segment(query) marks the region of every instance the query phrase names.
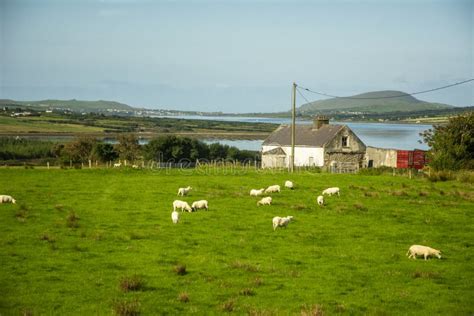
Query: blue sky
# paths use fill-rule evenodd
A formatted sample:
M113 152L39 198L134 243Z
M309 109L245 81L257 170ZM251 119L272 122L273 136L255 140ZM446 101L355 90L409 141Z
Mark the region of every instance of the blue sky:
M474 0L424 1L220 1L196 0L192 1L102 0L66 1L0 0L0 97L21 100L34 100L51 98L92 100L107 99L150 108L234 112L262 112L287 110L290 106L290 89L293 81L305 87L335 95L348 95L378 90L397 90L412 92L433 88L474 77ZM462 106L474 105L474 83L417 96L419 99ZM321 99L317 95L305 94L309 100ZM305 101L298 98L299 105Z

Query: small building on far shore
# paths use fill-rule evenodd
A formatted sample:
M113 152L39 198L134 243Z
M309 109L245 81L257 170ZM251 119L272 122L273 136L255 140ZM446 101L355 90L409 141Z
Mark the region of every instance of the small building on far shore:
M329 124L329 119L324 116L319 116L314 119L313 125L295 125L295 155L294 159L296 167L326 167L334 172L354 172L363 166L366 149L365 145L347 125L335 125ZM269 135L262 145L262 168L288 168L291 160L291 125L280 125L276 130Z

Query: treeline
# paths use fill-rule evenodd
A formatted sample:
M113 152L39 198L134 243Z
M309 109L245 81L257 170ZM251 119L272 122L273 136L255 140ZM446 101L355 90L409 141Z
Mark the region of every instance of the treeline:
M258 151L240 150L235 147L217 143L207 144L199 140L171 135L154 138L147 145L139 145L139 139L133 134L126 134L118 137L118 144L105 143L92 137L81 137L66 143L58 143L18 138L0 138L0 161L21 161L42 160L55 161L60 164L81 163L86 163L90 160L105 163L118 160L126 160L130 162L145 160L150 160L162 162L176 162L186 160L193 162L197 160L219 160L250 161L261 160Z

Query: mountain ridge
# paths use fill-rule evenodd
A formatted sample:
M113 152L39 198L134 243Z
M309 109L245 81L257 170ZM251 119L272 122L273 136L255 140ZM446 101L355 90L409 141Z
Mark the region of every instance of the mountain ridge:
M453 108L455 106L439 103L435 103L423 101L416 98L411 95L401 91L393 90L383 90L379 91L373 91L342 98L334 98L307 103L300 106L297 110L302 114L315 114L318 112L356 112L367 113L404 112Z

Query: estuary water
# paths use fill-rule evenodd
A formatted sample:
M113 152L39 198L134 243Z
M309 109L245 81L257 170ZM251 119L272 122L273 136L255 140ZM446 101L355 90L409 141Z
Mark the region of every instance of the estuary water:
M428 129L432 128L432 125L424 124L379 123L355 122L343 122L331 121L330 124L341 124L349 126L360 139L368 146L409 150L418 149L428 149L427 145L419 142L422 140L419 134ZM190 115L188 116L171 116L174 118L191 119L214 120L258 123L291 124L291 119L285 118L272 118L252 117L230 116L206 116ZM261 145L264 140L227 140L205 139L206 143L218 142L242 149L253 150L261 150ZM309 120L297 120L297 124L312 124L313 122Z

